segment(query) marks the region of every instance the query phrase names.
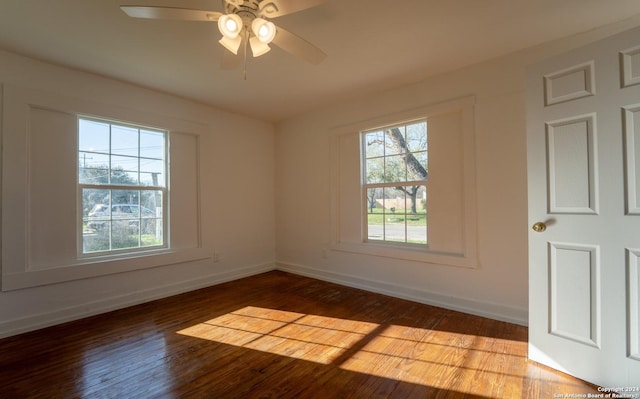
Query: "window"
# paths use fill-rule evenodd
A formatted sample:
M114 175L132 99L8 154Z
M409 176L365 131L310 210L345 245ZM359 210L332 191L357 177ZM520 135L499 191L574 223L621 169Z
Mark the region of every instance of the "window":
M78 122L78 182L81 210L81 242L82 254L105 254L160 247L166 246L166 232L167 175L166 146L168 132L96 119L80 118Z
M160 114L142 104L111 104L80 97L67 97L30 88L14 87L4 90L3 105L12 111L4 114L3 161L12 168L4 168L2 200L11 205L11 212L5 212L2 221L3 231L1 290L13 290L195 261L211 260L211 250L206 244L208 237L201 224L201 188L200 169L200 138L210 133L207 123Z
M427 190L428 166L427 123L425 119L363 132L361 137L363 160L363 191L366 214L364 221L368 241L377 241L416 244L427 244Z
M464 97L335 127L332 143L331 183L333 200L331 206L332 223L331 250L434 264L477 268L475 153L474 146L474 97Z

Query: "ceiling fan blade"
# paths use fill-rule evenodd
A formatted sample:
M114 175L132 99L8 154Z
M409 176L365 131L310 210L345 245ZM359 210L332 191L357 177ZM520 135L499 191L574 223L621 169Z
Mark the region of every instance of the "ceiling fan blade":
M221 60L221 70L231 70L236 69L240 65L241 61L241 56L235 55L227 49L224 49L223 54Z
M140 6L124 5L119 7L129 16L136 18L159 19L169 19L195 21L217 21L223 14L219 12L213 11L171 7L149 6Z
M309 8L314 7L326 2L328 0L263 0L260 5L260 14L269 18L273 18L293 13Z
M276 27L276 34L272 43L289 53L295 56L297 56L313 64L318 64L326 58L326 54L320 49L298 36L280 27Z

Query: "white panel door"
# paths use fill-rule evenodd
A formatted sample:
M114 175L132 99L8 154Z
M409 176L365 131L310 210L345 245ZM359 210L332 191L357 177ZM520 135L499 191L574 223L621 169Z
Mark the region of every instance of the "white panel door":
M529 358L604 387L625 387L630 390L640 387L640 29L635 29L532 66L527 71L527 129L529 208ZM626 392L638 396L640 392Z

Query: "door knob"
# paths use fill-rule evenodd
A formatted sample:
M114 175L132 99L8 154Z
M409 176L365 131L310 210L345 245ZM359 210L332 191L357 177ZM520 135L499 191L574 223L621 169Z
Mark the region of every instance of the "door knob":
M542 232L546 230L546 224L542 222L535 222L532 227L533 231L538 232Z

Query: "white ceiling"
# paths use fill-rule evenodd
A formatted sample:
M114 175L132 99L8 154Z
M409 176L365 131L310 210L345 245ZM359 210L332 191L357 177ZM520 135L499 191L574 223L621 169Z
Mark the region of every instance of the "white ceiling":
M126 16L118 7L122 4L169 6L224 11L221 0L0 0L0 47L26 55L92 72L181 96L227 110L275 122L335 101L358 97L425 79L429 76L475 63L548 41L585 31L640 14L640 0L328 0L325 4L272 20L277 24L302 37L322 49L329 56L319 65L309 64L276 48L262 57L248 60L247 81L243 79L242 67L232 71L220 70L220 60L223 48L216 42L220 37L216 23L134 19Z

